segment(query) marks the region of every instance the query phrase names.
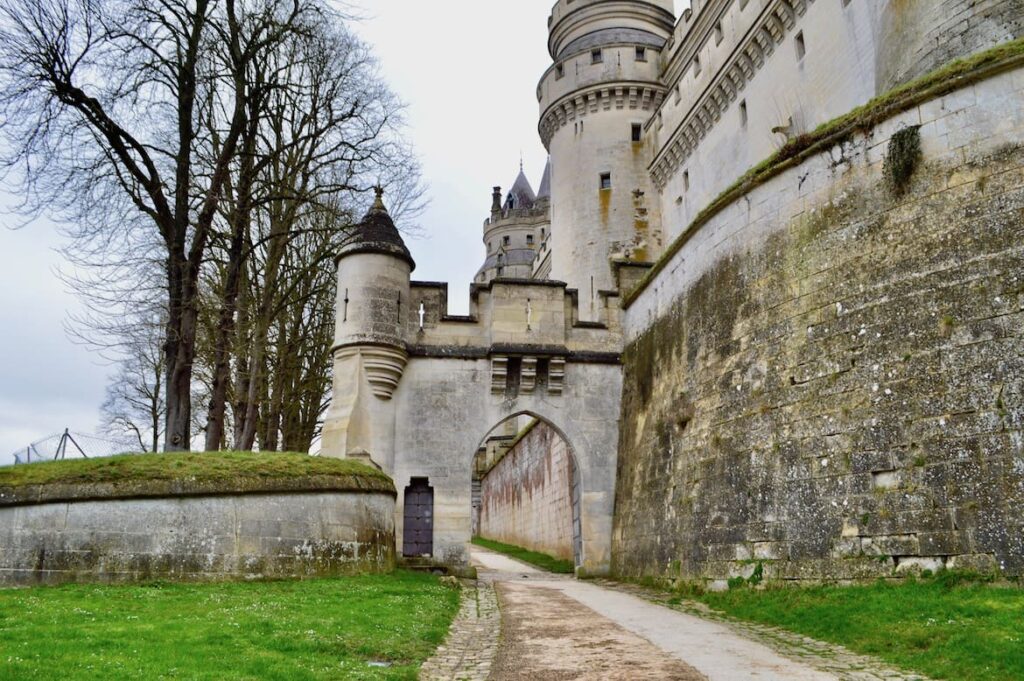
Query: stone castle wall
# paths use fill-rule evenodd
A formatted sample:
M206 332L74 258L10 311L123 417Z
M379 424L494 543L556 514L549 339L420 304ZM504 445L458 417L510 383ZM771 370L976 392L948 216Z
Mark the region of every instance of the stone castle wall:
M760 563L766 578L867 578L944 565L1024 574L1024 238L1024 70L1019 66L915 107L790 167L721 210L696 230L627 309L622 418L618 461L612 568L617 575L711 580L750 575ZM921 156L906 187L884 181L885 163L913 157L890 152L890 142L900 130L900 141L919 139Z
M553 428L538 421L497 463L483 478L481 487L480 536L569 560L573 560L572 461L565 442Z
M807 133L901 84L932 71L943 64L1024 35L1024 0L708 0L694 3L677 25L663 76L669 91L646 129L645 145L653 151L650 169L659 193L661 218L666 242L678 236L704 209L743 174L791 140Z
M362 572L387 572L395 565L394 492L362 492L324 491L218 495L60 501L0 507L0 585L52 584L75 581L132 582L144 580L215 580L330 576Z
M881 32L876 79L880 93L931 71L956 58L975 53L1024 34L1024 0L901 0L887 2L878 23Z

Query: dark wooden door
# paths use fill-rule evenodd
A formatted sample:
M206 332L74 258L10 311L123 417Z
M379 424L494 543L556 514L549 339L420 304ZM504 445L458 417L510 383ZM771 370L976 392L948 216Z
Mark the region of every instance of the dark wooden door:
M408 557L419 556L431 556L433 549L433 502L434 498L433 489L426 478L412 478L410 485L405 489L404 502L403 546L403 555Z

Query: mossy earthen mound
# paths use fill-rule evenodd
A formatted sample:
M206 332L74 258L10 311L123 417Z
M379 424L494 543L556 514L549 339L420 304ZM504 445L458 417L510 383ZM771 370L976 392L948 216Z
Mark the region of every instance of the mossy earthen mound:
M57 501L284 492L323 491L396 493L393 483L387 475L359 461L287 453L219 452L124 455L99 459L87 459L34 463L0 469L0 506L7 506Z

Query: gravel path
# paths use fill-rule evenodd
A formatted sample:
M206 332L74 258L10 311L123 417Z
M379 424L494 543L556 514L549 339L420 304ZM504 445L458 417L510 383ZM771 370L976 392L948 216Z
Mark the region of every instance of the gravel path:
M453 681L604 681L700 681L856 681L871 679L906 680L924 678L900 673L843 649L788 634L799 646L783 637L763 635L731 622L665 607L649 593L622 585L578 581L570 577L547 573L500 554L473 546L473 560L480 574L479 581L467 583L461 610L445 644L423 668L422 679Z

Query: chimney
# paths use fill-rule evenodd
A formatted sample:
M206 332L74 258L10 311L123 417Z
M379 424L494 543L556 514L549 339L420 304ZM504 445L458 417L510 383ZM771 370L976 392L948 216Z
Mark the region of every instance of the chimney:
M491 212L492 220L496 220L500 217L502 209L501 202L501 197L502 195L500 186L493 187Z

